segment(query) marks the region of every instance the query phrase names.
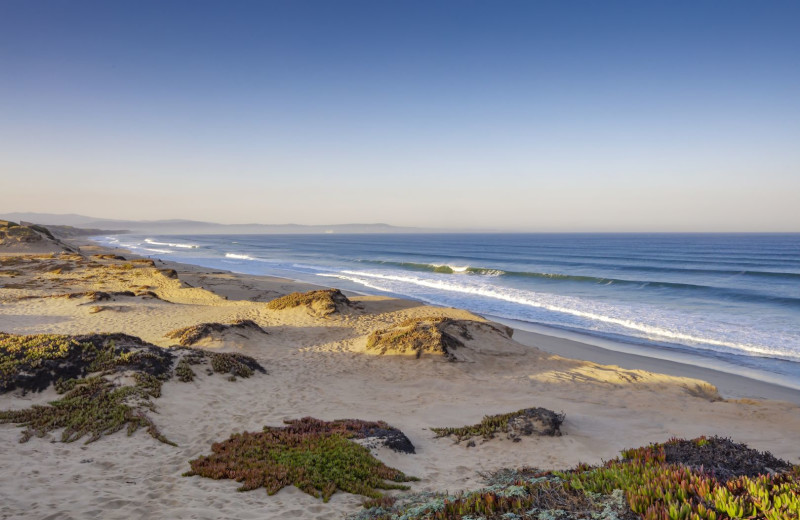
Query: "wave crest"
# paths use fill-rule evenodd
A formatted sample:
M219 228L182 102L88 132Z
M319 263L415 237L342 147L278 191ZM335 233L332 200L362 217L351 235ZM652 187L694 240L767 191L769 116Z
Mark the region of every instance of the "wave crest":
M149 238L146 238L144 241L149 244L154 245L166 246L171 247L189 249L196 249L200 247L199 245L191 244L184 244L163 242L159 242Z

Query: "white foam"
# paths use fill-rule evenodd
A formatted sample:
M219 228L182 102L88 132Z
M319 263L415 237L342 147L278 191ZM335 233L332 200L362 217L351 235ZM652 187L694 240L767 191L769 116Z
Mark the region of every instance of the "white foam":
M145 242L152 245L159 245L179 248L194 249L199 248L199 245L191 244L184 244L174 243L160 242L147 238Z
M776 357L792 360L800 359L797 353L750 343L743 343L700 336L691 333L659 327L628 318L608 315L586 308L587 304L578 298L551 295L508 288L504 288L458 284L443 280L358 271L342 270L343 274L361 278L378 279L415 285L443 291L474 295L547 310L586 319L591 321L615 325L642 333L648 338L666 340L671 342L680 341L691 343L699 346L703 345L721 347L763 356ZM380 289L395 292L398 290Z
M226 253L225 256L227 258L237 259L244 260L256 260L256 259L248 255L232 253Z

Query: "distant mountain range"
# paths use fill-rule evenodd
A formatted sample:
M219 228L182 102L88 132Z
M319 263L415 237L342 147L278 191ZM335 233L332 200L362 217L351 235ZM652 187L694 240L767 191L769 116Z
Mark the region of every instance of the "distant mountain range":
M121 230L112 233L130 232L137 233L172 234L273 234L366 233L423 233L441 231L432 229L408 227L397 227L382 223L370 224L309 225L287 224L278 225L256 224L224 224L187 220L165 220L143 221L105 219L74 214L56 214L25 212L0 214L0 218L16 222L24 221L44 225L72 226L79 228L89 228L101 230Z

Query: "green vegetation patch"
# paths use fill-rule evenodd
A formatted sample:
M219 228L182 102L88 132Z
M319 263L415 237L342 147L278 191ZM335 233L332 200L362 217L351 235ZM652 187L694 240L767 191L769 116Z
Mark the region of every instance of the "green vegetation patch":
M177 340L180 345L185 346L190 346L200 341L205 338L228 331L240 334L248 332L255 332L263 334L268 333L252 320L238 320L230 324L214 323L203 323L170 331L164 336L168 338Z
M326 316L342 310L353 305L349 299L337 289L328 289L324 290L319 290L302 293L296 292L273 300L267 303L268 308L274 310L283 310L303 306L308 308L314 314L318 316Z
M0 394L17 388L26 391L40 391L52 384L63 397L46 405L37 405L24 410L0 411L0 423L13 423L24 427L21 442L61 429L62 442L71 442L88 435L88 443L126 427L129 435L143 427L157 440L171 444L158 430L147 413L156 411L152 399L161 397L162 385L175 375L181 381L191 381L195 377L190 365L207 365L209 373L227 373L231 378L248 377L257 371L267 373L254 359L239 354L225 353L206 353L192 349L163 349L126 334L100 334L77 336L53 335L38 335L26 336L0 333Z
M503 470L490 476L487 488L456 495L425 493L365 502L365 510L348 518L352 520L600 520L798 520L800 516L800 468L727 439L701 437L693 440L673 439L666 443L624 451L621 457L595 467L581 465L567 472L539 472L533 469ZM730 478L720 478L693 464L702 460L709 461ZM746 475L755 471L757 476Z
M749 519L770 520L797 520L800 516L800 468L727 439L701 437L690 441L673 439L664 444L654 444L647 447L623 451L622 458L610 461L600 468L580 467L573 471L560 474L575 488L596 493L605 493L615 489L624 489L630 509L646 520L674 519L705 520ZM713 474L702 466L694 467L694 462L705 459L712 461L720 476ZM722 452L716 452L715 447L720 448Z
M175 445L161 434L156 426L145 412L154 410L149 398L160 396L161 381L151 376L137 378L137 385L118 387L101 376L78 380L72 380L61 389L71 387L62 398L45 406L37 405L25 410L7 411L0 411L0 423L15 423L25 427L20 442L27 442L32 436L43 437L51 431L62 429L61 442L71 442L88 435L87 443L97 440L104 435L108 435L127 427L127 434L131 435L141 427L146 428L149 434L157 440L171 445Z
M383 496L378 490L409 489L401 483L416 480L393 468L387 466L372 456L368 449L352 440L367 437L371 431L393 429L385 423L354 420L323 421L311 418L285 422L285 427L265 427L263 432L234 434L228 440L212 445L213 454L190 461L191 469L185 476L197 475L215 479L231 479L241 483L240 492L264 487L270 496L286 486L293 485L305 492L326 502L338 490L374 498Z
M518 439L520 435L532 435L561 436L560 427L566 417L564 413L559 414L541 407L523 409L515 412L484 417L480 423L470 426L454 428L431 428L437 437L454 436L457 442L475 437L481 437L486 440L492 439L498 433L505 433L512 439Z

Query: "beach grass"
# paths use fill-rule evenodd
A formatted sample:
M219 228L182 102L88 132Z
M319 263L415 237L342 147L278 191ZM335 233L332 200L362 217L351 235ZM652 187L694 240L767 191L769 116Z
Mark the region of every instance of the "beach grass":
M191 346L205 338L231 330L238 332L244 332L251 331L266 334L264 330L252 320L237 320L230 324L216 323L202 323L173 330L164 335L165 337L177 340L180 345L185 346Z
M440 355L451 361L456 359L453 351L464 346L462 339L471 339L470 334L460 321L440 316L428 316L407 319L389 328L373 331L368 337L366 347L368 351L375 351L380 354L393 354L412 355L418 359L424 354ZM460 338L451 333L453 325L458 328Z
M337 289L327 289L305 292L295 292L272 300L267 303L267 308L274 310L282 310L300 307L306 307L313 311L317 316L326 316L342 310L342 309L351 305L350 300L342 293Z

